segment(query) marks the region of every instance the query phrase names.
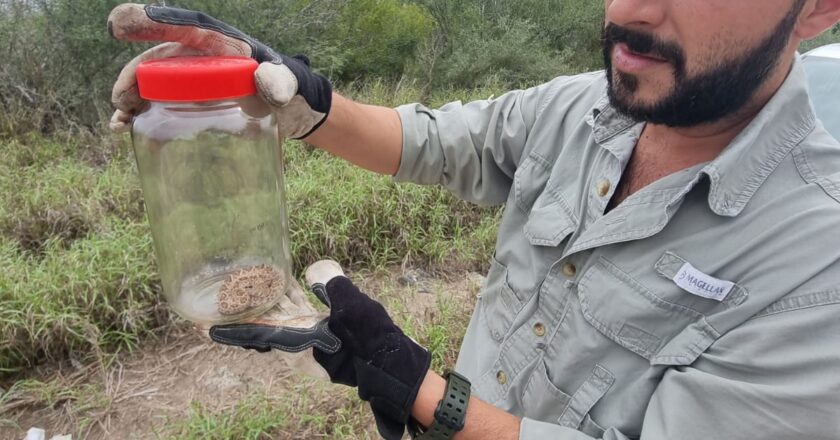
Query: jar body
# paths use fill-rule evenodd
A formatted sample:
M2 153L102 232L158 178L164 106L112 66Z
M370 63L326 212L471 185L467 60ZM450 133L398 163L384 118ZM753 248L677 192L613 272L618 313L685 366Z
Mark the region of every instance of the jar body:
M185 319L204 324L220 324L238 322L257 317L272 307L286 292L291 273L282 150L273 115L259 104L255 96L233 100L193 103L174 103L152 102L147 110L136 117L133 124L132 138L164 293L172 308Z

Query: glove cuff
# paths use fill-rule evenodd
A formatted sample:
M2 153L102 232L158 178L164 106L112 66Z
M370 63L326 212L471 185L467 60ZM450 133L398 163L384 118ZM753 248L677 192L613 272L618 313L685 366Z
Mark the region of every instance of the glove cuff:
M431 362L431 354L425 349L413 342L406 335L400 335L403 339L399 354L393 353L395 357L400 359L400 377L396 377L389 371L380 368L360 359L356 359L356 369L359 380L358 391L361 399L369 402L377 424L380 435L387 440L397 440L401 439L410 421L412 408L429 369Z

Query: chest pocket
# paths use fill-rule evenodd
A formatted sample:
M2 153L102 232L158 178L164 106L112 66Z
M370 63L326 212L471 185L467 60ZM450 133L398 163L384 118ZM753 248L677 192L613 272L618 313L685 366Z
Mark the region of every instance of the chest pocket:
M612 373L600 365L595 365L590 374L580 387L571 394L565 393L555 386L549 377L544 360L540 358L524 389L521 404L524 415L535 420L556 424L573 429L577 429L596 437L601 437L604 432L588 415L589 411L607 392L613 384L615 379Z
M648 360L654 365L690 365L721 335L710 322L719 311L726 311L729 305L714 303L702 313L696 309L680 304L660 292L655 292L643 285L604 257L599 258L579 280L578 293L583 317L589 324L614 342ZM675 295L690 295L675 289Z

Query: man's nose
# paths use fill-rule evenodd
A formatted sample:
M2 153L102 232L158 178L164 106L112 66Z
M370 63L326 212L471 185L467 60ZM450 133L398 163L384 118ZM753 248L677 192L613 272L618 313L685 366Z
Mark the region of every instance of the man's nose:
M629 28L649 30L659 27L664 21L666 16L667 4L670 0L607 0L606 5L606 22Z

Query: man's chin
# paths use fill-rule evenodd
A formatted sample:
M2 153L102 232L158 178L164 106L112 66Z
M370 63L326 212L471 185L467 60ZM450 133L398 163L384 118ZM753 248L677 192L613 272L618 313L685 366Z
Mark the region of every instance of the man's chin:
M639 122L644 122L650 119L646 116L649 115L656 109L663 98L659 97L655 98L647 97L641 95L637 92L631 93L625 90L611 90L609 96L611 105L620 113L633 119Z

